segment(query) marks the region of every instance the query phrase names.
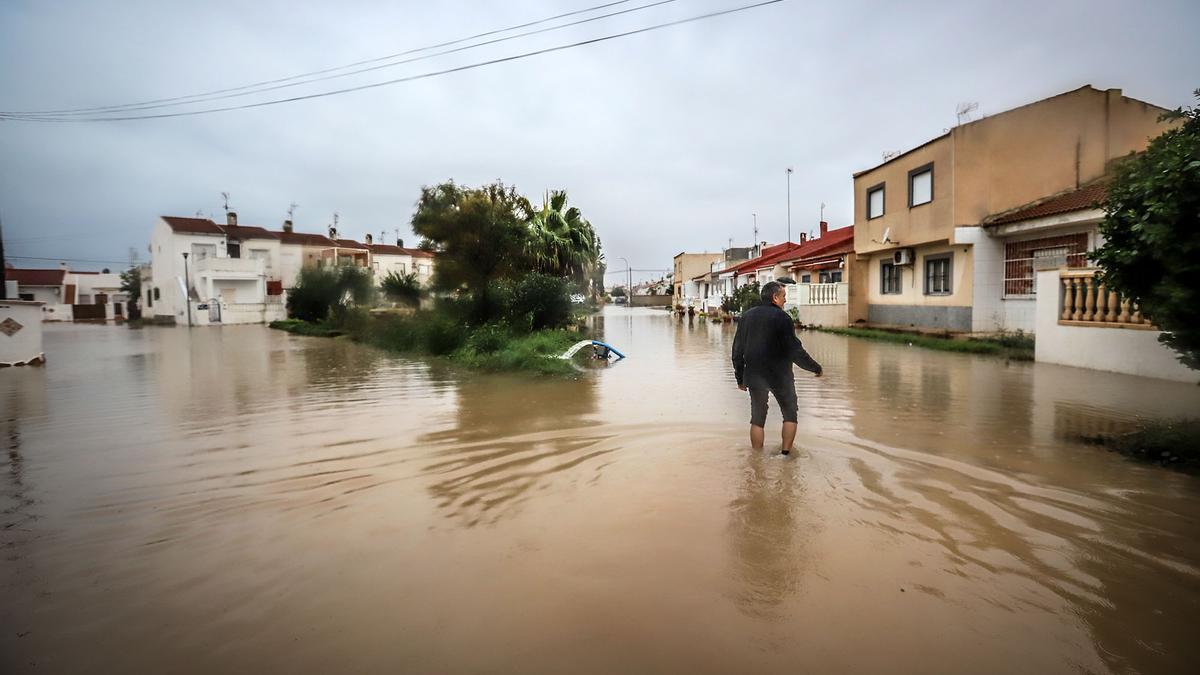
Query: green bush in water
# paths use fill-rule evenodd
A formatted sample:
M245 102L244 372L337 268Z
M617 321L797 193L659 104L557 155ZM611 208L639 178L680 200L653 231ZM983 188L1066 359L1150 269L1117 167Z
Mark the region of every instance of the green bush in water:
M513 288L511 306L509 314L515 327L531 330L538 330L563 327L570 321L572 307L569 295L567 282L561 278L535 273L531 273L517 281Z
M288 294L287 306L289 317L313 323L320 323L332 318L340 324L347 308L353 304L363 305L371 303L373 291L369 272L365 268L344 266L335 268L323 267L301 268L296 285Z
M464 345L468 336L468 330L465 325L450 318L436 315L429 315L424 317L421 325L425 350L434 355L447 355L457 350Z
M480 354L489 354L494 353L504 348L511 338L510 332L503 326L494 323L482 326L475 330L467 342L468 347Z

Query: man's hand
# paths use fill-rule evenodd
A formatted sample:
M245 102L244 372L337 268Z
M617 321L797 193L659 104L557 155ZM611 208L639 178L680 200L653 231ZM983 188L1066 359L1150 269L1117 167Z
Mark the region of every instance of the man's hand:
M743 384L739 384L738 387L739 390L743 391L747 391L747 386Z

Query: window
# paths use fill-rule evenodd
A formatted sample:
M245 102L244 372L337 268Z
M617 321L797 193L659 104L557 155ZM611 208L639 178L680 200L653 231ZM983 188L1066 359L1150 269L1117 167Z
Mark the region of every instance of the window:
M1087 233L1079 233L1008 243L1005 248L1004 296L1027 296L1036 294L1035 271L1035 260L1064 261L1068 267L1083 267L1087 265Z
M160 298L160 290L157 286L153 290L153 296L154 300L159 300Z
M931 202L933 197L933 164L927 164L910 171L908 175L909 187L909 208Z
M227 246L227 254L229 258L237 259L240 258L240 242L233 241L229 241L226 246Z
M895 265L889 261L885 261L881 263L881 283L880 290L881 294L901 294L901 283L902 267Z
M212 258L216 256L216 244L191 244L191 255L193 262L205 259L206 258Z
M801 278L801 283L805 283L806 284L811 283L811 274L804 274Z
M869 220L884 215L884 200L885 194L884 190L885 184L882 183L867 189L867 216Z
M19 300L26 301L35 301L35 295L31 293L18 293Z
M823 271L819 272L819 283L840 283L842 279L842 270L831 270L829 271Z
M951 281L952 259L952 253L925 257L925 295L949 295L952 291Z
M153 306L153 297L151 289L148 288L146 291L146 295L147 305L148 308Z

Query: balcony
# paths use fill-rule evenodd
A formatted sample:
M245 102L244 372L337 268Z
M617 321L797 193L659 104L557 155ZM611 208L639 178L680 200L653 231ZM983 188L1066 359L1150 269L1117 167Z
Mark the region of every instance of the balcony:
M1063 325L1150 330L1158 330L1141 312L1137 304L1109 289L1097 279L1095 269L1063 270L1059 275L1063 290L1058 309L1058 324Z
M216 279L236 279L259 278L265 276L266 268L264 259L216 257L206 257L195 261L194 270L196 275Z
M787 303L801 306L812 305L845 305L848 300L848 284L844 282L837 282L833 283L799 284L790 284L786 286L788 296Z

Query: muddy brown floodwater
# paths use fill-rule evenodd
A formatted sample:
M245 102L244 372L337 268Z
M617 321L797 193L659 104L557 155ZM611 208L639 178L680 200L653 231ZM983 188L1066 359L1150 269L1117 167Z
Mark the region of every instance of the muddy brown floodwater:
M820 380L799 373L801 458L747 449L748 403L727 366L732 327L681 321L656 311L609 308L595 324L629 359L569 381L463 372L341 341L297 337L259 327L192 330L51 325L46 334L47 367L0 371L0 545L0 668L3 672L288 673L369 672L875 672L954 673L1187 672L1200 663L1200 479L1140 465L1072 440L1080 432L1117 428L1139 415L1165 417L1200 412L1200 387L1096 372L929 351L818 334L802 336L828 375ZM779 418L773 409L767 439L778 438Z

